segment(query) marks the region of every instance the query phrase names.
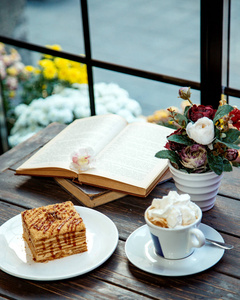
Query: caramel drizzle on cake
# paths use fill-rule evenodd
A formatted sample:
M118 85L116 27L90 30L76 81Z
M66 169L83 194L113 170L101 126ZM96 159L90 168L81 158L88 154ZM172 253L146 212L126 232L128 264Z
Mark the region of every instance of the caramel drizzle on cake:
M33 209L22 212L23 236L31 250L34 261L44 261L49 260L87 251L86 234L86 230L84 222L75 209L71 201L66 202Z
M23 212L23 216L28 215L32 216L31 217L29 221L29 228L33 228L39 231L43 231L44 233L50 229L51 227L51 233L52 235L56 228L59 232L63 226L67 223L67 224L69 231L75 231L76 226L82 222L82 218L73 218L76 214L76 212L72 211L68 212L71 214L67 219L62 219L61 214L60 216L59 212L64 212L66 213L68 211L61 209L59 209L59 205L54 205L53 207L54 211L52 211L48 212L45 208L41 210L46 213L44 217L40 217L38 218L39 213L38 210L34 211L34 209L32 212L28 211ZM60 224L55 222L56 221L57 220L62 220ZM58 209L59 211L58 213L57 211Z

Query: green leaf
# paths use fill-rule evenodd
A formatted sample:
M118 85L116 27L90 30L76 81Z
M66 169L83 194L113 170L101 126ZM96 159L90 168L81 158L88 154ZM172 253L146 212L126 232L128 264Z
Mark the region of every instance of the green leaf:
M191 107L192 106L186 106L184 110L184 115L188 120L188 112Z
M190 139L189 139L187 135L179 135L175 134L168 137L169 142L170 141L182 144L189 146L194 144L194 142Z
M162 126L174 129L177 129L178 127L176 125L166 122L159 121L157 124L157 125L161 125Z
M240 136L240 131L236 129L230 128L228 132L225 132L226 136L227 137L220 139L226 143L234 143Z
M233 161L232 164L234 167L238 167L239 168L240 167L240 163L236 162Z
M215 142L218 142L224 145L230 149L238 149L236 150L240 149L240 146L239 146L234 143L225 143L225 141L220 140L216 139Z
M220 135L221 131L217 128L215 126L215 135L216 139L220 140L218 139L220 139Z
M240 137L233 143L236 144L240 144Z
M224 158L223 161L223 171L227 172L231 172L232 170L232 165L228 160Z
M217 120L218 120L224 116L230 113L234 108L230 105L226 104L227 105L219 106L219 107L217 111L213 120L214 125L215 124Z
M224 169L223 164L223 159L219 156L214 156L212 153L208 153L207 158L208 158L208 162L210 169L216 173L217 175L221 175Z
M179 158L177 154L173 151L169 150L162 150L158 152L155 155L155 157L165 159L169 159L171 162L176 164L179 165Z
M183 127L185 128L188 122L187 118L183 115L179 113L175 113L175 120L178 120L178 124Z

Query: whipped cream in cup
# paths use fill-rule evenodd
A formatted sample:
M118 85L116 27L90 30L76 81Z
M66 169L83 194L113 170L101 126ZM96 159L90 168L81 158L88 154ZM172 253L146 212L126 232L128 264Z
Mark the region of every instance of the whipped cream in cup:
M201 230L198 229L202 218L202 211L197 205L190 200L190 196L187 194L183 194L179 195L176 191L170 191L168 195L161 198L154 198L151 205L145 212L145 221L149 228L155 249L155 252L159 255L167 259L181 259L190 255L194 250L194 248L201 248L205 243L205 237Z

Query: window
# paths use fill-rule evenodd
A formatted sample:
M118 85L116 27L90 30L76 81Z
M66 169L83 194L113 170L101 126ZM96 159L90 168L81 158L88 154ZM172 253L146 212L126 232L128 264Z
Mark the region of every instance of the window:
M15 0L11 2L11 10L9 10L10 4L5 0L0 13L6 17L0 19L8 25L0 27L0 41L24 51L25 59L35 61L39 53L45 53L81 62L87 64L91 115L96 113L93 84L97 82L114 82L118 84L129 92L130 97L138 101L142 108L143 115L150 115L156 110L170 105L179 106L176 91L180 86L190 86L194 90L192 98L195 103L211 104L217 107L222 91L229 96L229 101L239 101L236 97L240 97L240 92L237 88L238 77L237 38L239 5L237 0L214 0L210 2L206 0L190 1L166 0L152 0L148 1L128 0L119 1L115 0L98 1L94 0L36 1ZM48 44L60 44L64 52L58 52L44 47ZM13 8L18 17L9 19L9 13L13 14ZM6 23L11 19L11 24ZM38 30L33 30L34 25Z

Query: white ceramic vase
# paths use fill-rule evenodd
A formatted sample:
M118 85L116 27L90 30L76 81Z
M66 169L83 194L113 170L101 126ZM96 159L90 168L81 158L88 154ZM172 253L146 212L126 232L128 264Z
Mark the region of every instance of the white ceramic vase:
M169 161L169 167L179 194L186 193L190 195L192 201L200 207L203 212L211 209L214 205L223 174L219 175L216 174L212 171L204 173L199 173L201 174L195 173L189 174L176 169L172 166Z

